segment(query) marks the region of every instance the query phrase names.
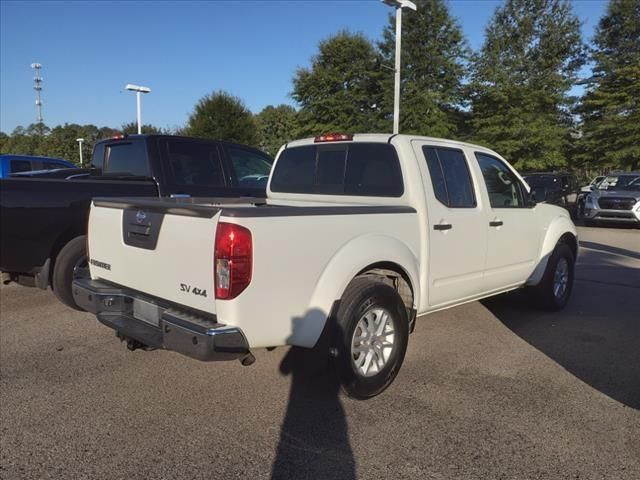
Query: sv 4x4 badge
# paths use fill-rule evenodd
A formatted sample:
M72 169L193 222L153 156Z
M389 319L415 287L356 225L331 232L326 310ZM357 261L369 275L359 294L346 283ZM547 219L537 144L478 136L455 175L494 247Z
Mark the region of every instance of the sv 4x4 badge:
M206 297L207 297L207 294L206 289L201 289L187 284L181 283L180 286L180 291L189 293L193 293L195 295Z

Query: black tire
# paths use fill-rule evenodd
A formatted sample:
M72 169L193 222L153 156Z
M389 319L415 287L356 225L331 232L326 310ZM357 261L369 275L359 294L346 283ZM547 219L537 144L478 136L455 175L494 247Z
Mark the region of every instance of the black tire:
M409 331L407 313L401 298L393 288L383 283L367 278L357 278L351 282L341 300L336 317L335 345L337 349L337 355L334 360L338 370L343 391L349 396L358 399L368 399L383 392L394 380L403 362L407 347ZM370 342L377 344L378 354L369 359L369 364L376 359L383 363L381 368L377 362L374 367L375 371L368 376L362 373L356 365L365 353L353 354L352 349L352 341L356 332L367 335L373 335L377 339ZM382 344L388 336L374 334L373 332L363 332L358 324L366 315L375 322L376 311L388 314L392 322L388 327L383 327L388 335L393 335L391 350L385 360L379 360L385 349Z
M74 302L72 292L72 283L75 278L85 278L89 276L86 257L86 236L79 236L68 242L60 251L55 260L51 284L54 293L58 300L67 306L76 310L85 311Z
M567 305L572 291L574 280L575 259L572 251L567 244L559 243L555 248L548 262L541 281L536 287L530 287L529 291L534 306L541 309L549 311L557 311L562 309ZM560 295L557 295L555 277L560 264L563 260L568 268L566 286Z

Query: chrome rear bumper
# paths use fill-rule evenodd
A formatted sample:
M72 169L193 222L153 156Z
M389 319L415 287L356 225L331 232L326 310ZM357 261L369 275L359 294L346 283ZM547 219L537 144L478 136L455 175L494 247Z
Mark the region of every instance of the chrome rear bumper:
M87 279L80 279L73 282L73 295L76 302L80 307L94 314L100 322L115 330L123 337L133 339L146 346L171 350L201 361L211 361L241 359L249 353L249 347L245 337L240 329L218 323L216 316L186 311L177 306L169 304L133 291L99 281Z

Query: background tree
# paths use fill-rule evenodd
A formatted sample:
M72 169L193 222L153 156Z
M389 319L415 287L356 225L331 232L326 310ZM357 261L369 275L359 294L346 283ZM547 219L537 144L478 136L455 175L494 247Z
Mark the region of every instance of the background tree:
M143 124L141 127L142 134L162 134L166 133L164 129L155 126L150 124ZM137 134L137 122L130 122L122 125L120 129L122 133L126 135Z
M121 134L120 131L107 127L98 128L94 125L65 124L57 126L51 129L43 124L32 124L27 127L17 126L10 135L0 134L3 138L0 150L4 153L47 156L61 158L79 164L79 149L76 138L84 138L83 149L83 156L86 161L90 158L94 144L98 140Z
M473 136L476 141L487 144L498 151L521 169L548 169L567 166L566 153L570 145L573 120L570 112L574 102L569 91L585 58L585 48L581 40L580 23L567 0L507 0L503 6L497 8L487 29L484 45L474 62L471 87Z
M35 123L25 127L17 126L3 144L3 153L9 153L27 155L42 155L43 145L49 132L49 128L42 123Z
M83 159L86 165L91 155L94 143L99 139L99 129L94 125L64 124L53 128L42 145L38 153L42 155L62 158L73 162L79 165L79 147L76 138L83 138Z
M391 131L391 120L385 117L382 108L383 98L382 77L379 54L369 40L361 34L353 34L347 31L343 31L319 43L319 53L312 58L311 67L298 69L294 76L292 97L300 106L298 136L315 135L335 131L349 133L387 131Z
M451 16L444 0L416 0L417 11L406 11L402 18L402 48L400 129L401 133L407 133L451 138L457 136L462 115L460 107L464 102L463 80L467 72L465 64L469 57L470 52L461 28L455 19ZM383 33L383 40L379 45L385 64L393 67L395 56L395 14L391 14ZM384 73L384 103L386 115L391 116L393 111L393 97L394 73L387 69Z
M579 109L583 119L583 135L580 142L580 159L587 167L633 169L640 169L640 0L612 0L609 4L606 14L600 21L596 31L592 53L593 66L593 75L587 82L587 89Z
M296 132L296 111L293 107L283 104L278 106L274 106L270 105L266 107L255 117L258 130L259 144L260 148L274 157L282 145L294 139Z
M219 91L206 96L199 100L188 120L186 128L186 133L191 136L235 142L257 147L258 141L257 127L252 114L244 104L242 100L223 91Z
M9 136L4 132L0 132L0 154L6 152L5 145L8 140L9 140Z

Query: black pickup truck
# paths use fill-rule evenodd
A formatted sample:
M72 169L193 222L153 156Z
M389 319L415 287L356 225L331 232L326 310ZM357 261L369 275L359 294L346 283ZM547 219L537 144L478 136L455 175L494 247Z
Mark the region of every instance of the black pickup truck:
M90 167L84 170L72 170L63 178L47 175L37 175L5 178L0 180L0 266L5 282L16 281L22 284L46 288L50 285L60 301L73 308L77 308L71 292L71 284L73 279L87 274L85 254L85 234L90 203L93 197L118 197L127 196L184 198L193 196L222 197L264 197L272 159L261 151L237 144L185 137L162 135L136 135L99 141L95 146Z

